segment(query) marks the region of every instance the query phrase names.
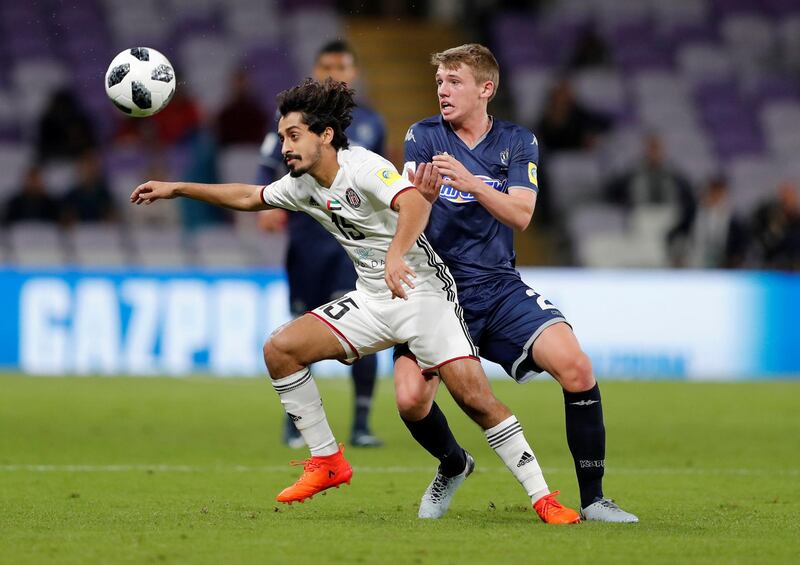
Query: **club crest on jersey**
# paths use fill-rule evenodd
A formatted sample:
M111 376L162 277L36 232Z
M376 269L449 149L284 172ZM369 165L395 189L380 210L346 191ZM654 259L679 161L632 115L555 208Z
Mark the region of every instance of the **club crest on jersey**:
M440 193L439 197L448 201L459 204L474 202L475 200L475 195L468 193L459 191L449 185L445 184L440 189ZM495 179L482 175L475 175L486 184L497 191L504 192L505 190L506 181ZM444 180L450 180L446 176Z
M390 186L397 180L401 178L397 172L392 169L388 168L384 168L379 170L375 173L378 177L385 185Z
M505 166L508 164L509 154L509 149L504 149L500 154L500 158L501 164Z
M361 199L354 189L350 188L347 188L345 194L346 199L350 205L354 208L359 208L361 204Z
M327 209L333 211L341 210L342 208L341 203L336 199L328 199L326 205Z

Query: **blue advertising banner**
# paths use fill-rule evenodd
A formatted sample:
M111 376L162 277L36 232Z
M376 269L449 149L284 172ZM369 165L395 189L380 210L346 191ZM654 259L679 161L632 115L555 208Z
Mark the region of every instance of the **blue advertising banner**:
M157 271L153 270L15 269L0 269L0 368L33 374L182 375L192 373L263 376L262 343L273 330L290 319L285 278L281 270L214 271L210 270ZM800 375L800 275L780 274L683 271L599 271L568 269L523 269L522 275L527 284L564 311L600 377L701 379L726 380ZM315 366L315 374L322 376L346 375L348 370L331 360ZM386 352L378 357L382 374L391 372L391 356ZM502 377L502 368L485 361L488 374Z

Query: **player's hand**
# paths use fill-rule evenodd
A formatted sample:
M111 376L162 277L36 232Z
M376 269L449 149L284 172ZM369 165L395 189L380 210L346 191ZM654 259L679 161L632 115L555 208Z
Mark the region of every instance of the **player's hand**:
M265 232L280 232L285 230L288 220L288 212L281 209L275 209L271 210L263 210L258 213L258 227Z
M401 298L407 301L407 296L405 290L402 286L404 282L409 288L415 288L411 279L416 278L416 274L414 270L408 266L402 256L395 256L392 254L387 254L385 261L385 281L392 294L392 299L397 298Z
M431 163L421 163L413 173L407 168L407 176L412 181L419 192L431 203L435 201L439 195L440 188L444 181L437 167Z
M485 183L467 170L462 163L450 155L444 154L434 155L432 161L437 168L440 174L447 178L445 181L448 185L461 192L473 194L486 187Z
M130 199L132 203L139 205L144 203L148 205L157 200L162 199L174 199L177 195L177 183L157 181L151 180L138 186L131 195Z

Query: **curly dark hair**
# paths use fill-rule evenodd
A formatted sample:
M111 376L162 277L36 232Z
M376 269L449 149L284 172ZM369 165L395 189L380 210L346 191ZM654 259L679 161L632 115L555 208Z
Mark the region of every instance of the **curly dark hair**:
M326 128L331 127L334 133L331 145L337 150L350 147L345 131L352 121L352 110L355 106L354 97L354 91L344 83L333 80L329 78L321 83L308 78L299 85L283 91L277 97L279 113L284 116L292 112L300 112L304 123L308 126L310 131L318 135L322 134Z

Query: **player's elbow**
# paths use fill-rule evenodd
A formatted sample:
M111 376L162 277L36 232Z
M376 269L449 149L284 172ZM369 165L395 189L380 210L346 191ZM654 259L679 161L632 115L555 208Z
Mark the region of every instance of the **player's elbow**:
M521 213L516 217L512 223L512 228L517 231L525 231L529 226L531 222L532 215L527 213Z

